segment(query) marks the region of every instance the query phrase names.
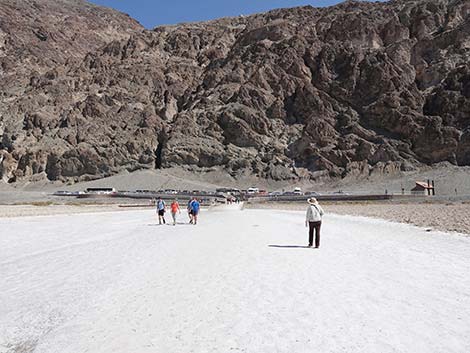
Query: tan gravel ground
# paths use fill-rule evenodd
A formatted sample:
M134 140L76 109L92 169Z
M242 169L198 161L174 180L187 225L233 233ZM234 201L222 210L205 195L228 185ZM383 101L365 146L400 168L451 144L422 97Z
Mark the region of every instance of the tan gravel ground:
M456 232L470 235L470 203L374 203L364 202L362 203L326 203L322 204L326 212L344 215L360 216L378 218L396 222L413 224L417 226L444 231ZM307 205L290 203L281 203L277 204L267 203L265 204L249 204L245 207L252 208L271 208L291 210L303 210Z
M124 210L116 205L52 205L45 203L38 203L34 204L26 205L0 205L0 217L17 217L40 216L46 216L64 214L95 213L98 212L108 212Z

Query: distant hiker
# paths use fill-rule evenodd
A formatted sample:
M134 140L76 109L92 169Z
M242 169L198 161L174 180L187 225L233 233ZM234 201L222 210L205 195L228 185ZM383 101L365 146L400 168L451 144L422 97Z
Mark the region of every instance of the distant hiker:
M172 218L173 220L173 225L176 225L176 215L177 213L181 213L178 201L175 199L171 204L170 206Z
M196 225L197 223L198 216L200 209L200 204L199 202L195 197L191 203L191 207L193 220L193 224Z
M164 217L166 206L165 202L159 196L156 202L156 209L158 216L159 220L159 224L166 224L165 217Z
M193 222L193 218L192 203L194 200L195 199L191 199L188 201L187 208L188 214L190 221L189 223L192 224Z
M315 198L311 198L306 201L310 204L307 209L305 225L309 227L309 247L313 247L313 242L314 232L315 230L315 248L319 248L320 244L320 232L322 220L322 216L325 214L318 202Z

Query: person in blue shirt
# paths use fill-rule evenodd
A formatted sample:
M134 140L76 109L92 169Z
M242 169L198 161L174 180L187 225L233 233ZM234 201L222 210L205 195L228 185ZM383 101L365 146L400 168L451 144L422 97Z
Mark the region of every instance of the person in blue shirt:
M193 220L193 224L196 225L197 223L198 216L200 209L200 205L199 201L195 198L193 198L193 200L191 203L192 216Z
M162 224L162 220L164 225L166 223L164 215L166 209L166 205L164 201L159 197L156 202L155 205L159 220L159 224Z

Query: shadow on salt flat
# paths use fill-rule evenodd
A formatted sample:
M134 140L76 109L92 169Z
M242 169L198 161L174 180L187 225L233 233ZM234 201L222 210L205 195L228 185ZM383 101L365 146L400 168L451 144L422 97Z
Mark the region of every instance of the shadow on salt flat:
M275 248L299 248L308 249L312 249L313 247L298 245L268 245L268 247Z
M147 224L147 226L173 226L173 223L168 222L165 224L160 224L156 223L152 224ZM193 226L193 224L181 222L177 222L176 225L186 225L190 226L189 225Z

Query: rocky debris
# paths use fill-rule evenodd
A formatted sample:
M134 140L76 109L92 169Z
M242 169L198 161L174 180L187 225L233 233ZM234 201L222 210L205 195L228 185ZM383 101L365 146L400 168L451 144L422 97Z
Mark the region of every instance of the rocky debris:
M0 22L0 55L2 48L1 41L10 43L5 56L0 56L2 85L0 95L1 179L12 182L38 174L50 180L86 180L139 169L185 166L195 171L220 166L234 177L250 174L274 180L367 177L374 174L391 174L445 161L458 165L470 165L470 2L463 0L398 0L384 3L348 2L329 8L304 7L271 11L265 14L142 30L134 21L123 15L79 1L22 1L0 0L0 13L11 12L8 23ZM23 27L23 13L30 11L28 6L40 6L36 18L41 24L30 31L24 28L21 43L12 29ZM71 42L77 28L70 24L77 12L85 23L75 40ZM57 21L70 11L67 25ZM53 40L55 49L42 47Z

